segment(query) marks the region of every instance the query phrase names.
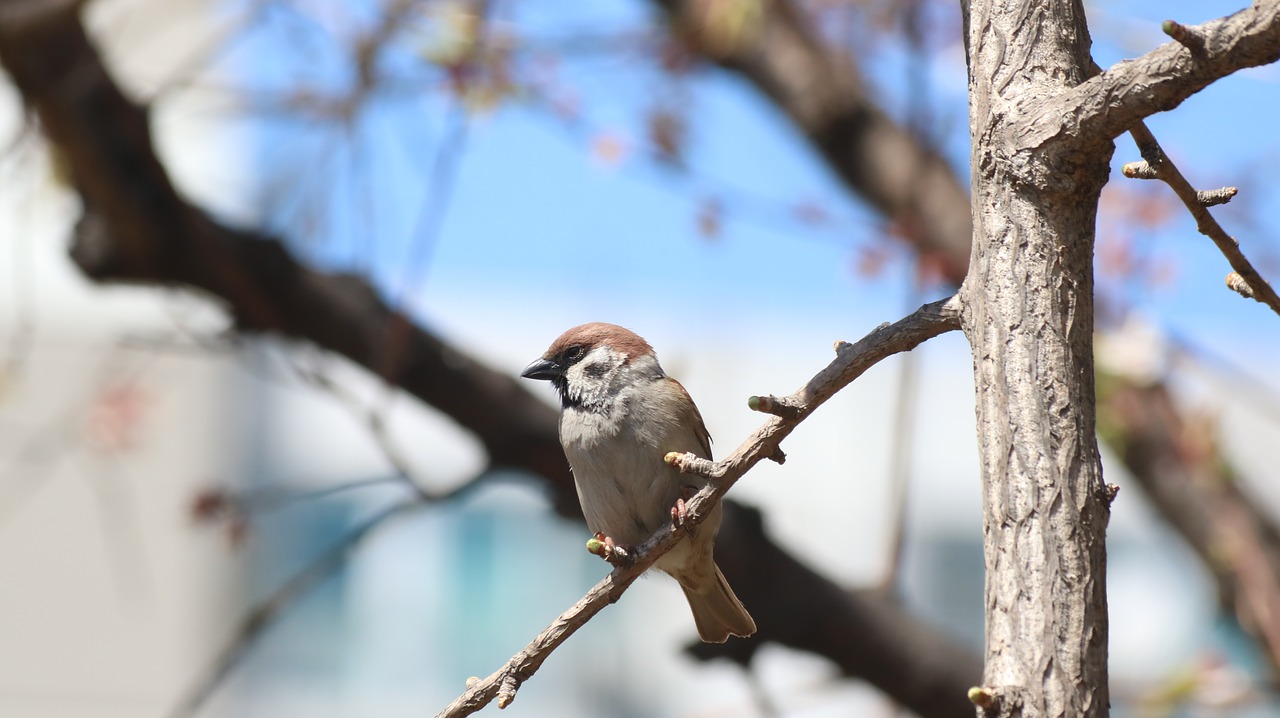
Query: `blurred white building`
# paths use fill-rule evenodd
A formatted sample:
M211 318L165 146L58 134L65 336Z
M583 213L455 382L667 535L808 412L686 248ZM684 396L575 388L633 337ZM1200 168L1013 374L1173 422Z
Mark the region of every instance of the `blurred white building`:
M210 312L188 299L152 289L90 286L73 268L65 251L78 206L61 185L40 140L31 135L12 143L25 122L20 101L6 83L0 95L0 131L8 151L0 161L0 715L37 718L100 716L105 718L162 715L222 641L242 602L243 561L218 534L194 530L190 506L198 488L243 475L248 432L232 418L250 402L228 356L183 348L155 351L153 341L184 343L176 329L189 322L207 328ZM193 54L219 30L203 0L158 1L92 2L87 13L108 57L133 92L151 96L167 78L155 75L169 59ZM208 130L178 94L155 110L154 127L180 182L199 179L202 167L235 175L244 172L243 156L229 137ZM222 207L236 200L222 192Z

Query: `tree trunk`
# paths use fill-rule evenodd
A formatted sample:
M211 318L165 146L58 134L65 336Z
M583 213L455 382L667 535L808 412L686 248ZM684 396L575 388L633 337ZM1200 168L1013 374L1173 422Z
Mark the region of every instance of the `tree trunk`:
M1096 444L1092 348L1093 314L1092 256L1096 207L1106 178L1113 144L1062 135L1031 147L1026 128L1047 121L1035 111L1045 100L1087 79L1090 41L1079 1L973 0L968 21L974 238L970 270L963 286L964 327L974 354L977 417L984 500L986 647L983 695L974 696L981 716L1105 716L1108 708L1104 533L1110 508Z

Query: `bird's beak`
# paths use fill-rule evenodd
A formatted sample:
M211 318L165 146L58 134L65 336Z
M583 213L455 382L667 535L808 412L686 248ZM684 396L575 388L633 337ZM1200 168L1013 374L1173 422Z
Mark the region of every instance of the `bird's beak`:
M552 359L541 358L532 363L520 374L524 378L539 380L550 380L555 379L563 375L563 368Z

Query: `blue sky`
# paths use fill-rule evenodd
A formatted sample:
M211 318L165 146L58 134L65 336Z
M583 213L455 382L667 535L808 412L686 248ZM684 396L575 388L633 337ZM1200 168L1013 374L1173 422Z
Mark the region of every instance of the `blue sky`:
M330 221L311 226L291 215L280 223L296 238L318 229L316 238L294 240L314 260L337 267L368 268L390 298L445 326L456 307L498 303L517 312L558 307L566 326L583 306L617 322L676 314L702 328L735 326L757 312L791 321L824 321L854 312L880 321L898 315L906 304L908 268L899 263L870 278L856 271L860 249L875 243L883 227L840 184L771 104L734 75L705 69L677 82L661 74L639 50L597 48L570 52L556 63L557 86L576 96L582 113L570 121L557 117L542 104L517 97L468 118L459 134L456 103L438 93L404 92L375 99L350 134L293 123L267 128L262 153L267 163L288 167L286 186L310 192L327 178L338 187L327 203ZM1149 125L1195 183L1205 187L1238 183L1242 197L1218 214L1255 258L1263 261L1278 225L1265 208L1280 198L1265 169L1278 160L1269 113L1259 103L1273 103L1279 75L1272 67L1220 81L1177 109L1151 118ZM1137 229L1136 251L1172 265L1174 282L1119 290L1131 305L1183 333L1250 331L1269 314L1223 289L1226 262L1181 212L1155 231ZM494 15L527 42L555 44L568 38L609 37L653 27L656 20L646 3L497 3ZM1158 22L1168 16L1195 23L1236 9L1231 2L1127 3L1090 4L1096 57L1103 67L1164 43ZM926 63L935 138L963 177L968 147L963 61L958 43L936 47ZM339 48L314 29L301 31L307 52L281 57L252 82L296 88L298 81L339 88L348 80L322 48ZM646 156L645 112L665 101L688 109L690 139L679 169ZM907 58L893 43L879 40L864 69L890 109L900 112ZM723 207L721 231L710 239L698 229L699 211L711 201ZM1112 189L1125 189L1117 168L1137 155L1128 136L1118 138ZM831 220L816 226L795 218L800 203L820 205ZM413 73L414 56L392 53L382 65L387 73ZM620 161L606 162L591 148L603 138L624 146ZM933 3L929 13L951 23L952 3ZM263 41L292 22L265 25Z

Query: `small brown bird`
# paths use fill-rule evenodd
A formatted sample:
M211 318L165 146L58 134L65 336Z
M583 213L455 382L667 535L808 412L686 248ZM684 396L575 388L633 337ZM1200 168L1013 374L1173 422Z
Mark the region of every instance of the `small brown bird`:
M606 545L638 545L671 519L673 506L702 487L707 480L683 474L663 461L666 452L689 452L710 460L710 437L699 412L685 388L664 373L650 345L637 334L614 324L591 323L572 328L555 340L541 358L523 371L524 378L549 380L558 391L562 406L559 437L574 474L576 488L589 529L602 535ZM701 639L708 642L723 642L731 635L746 637L756 632L756 624L734 594L713 559L714 539L722 517L719 503L691 535L658 560L654 566L677 579L689 603Z

